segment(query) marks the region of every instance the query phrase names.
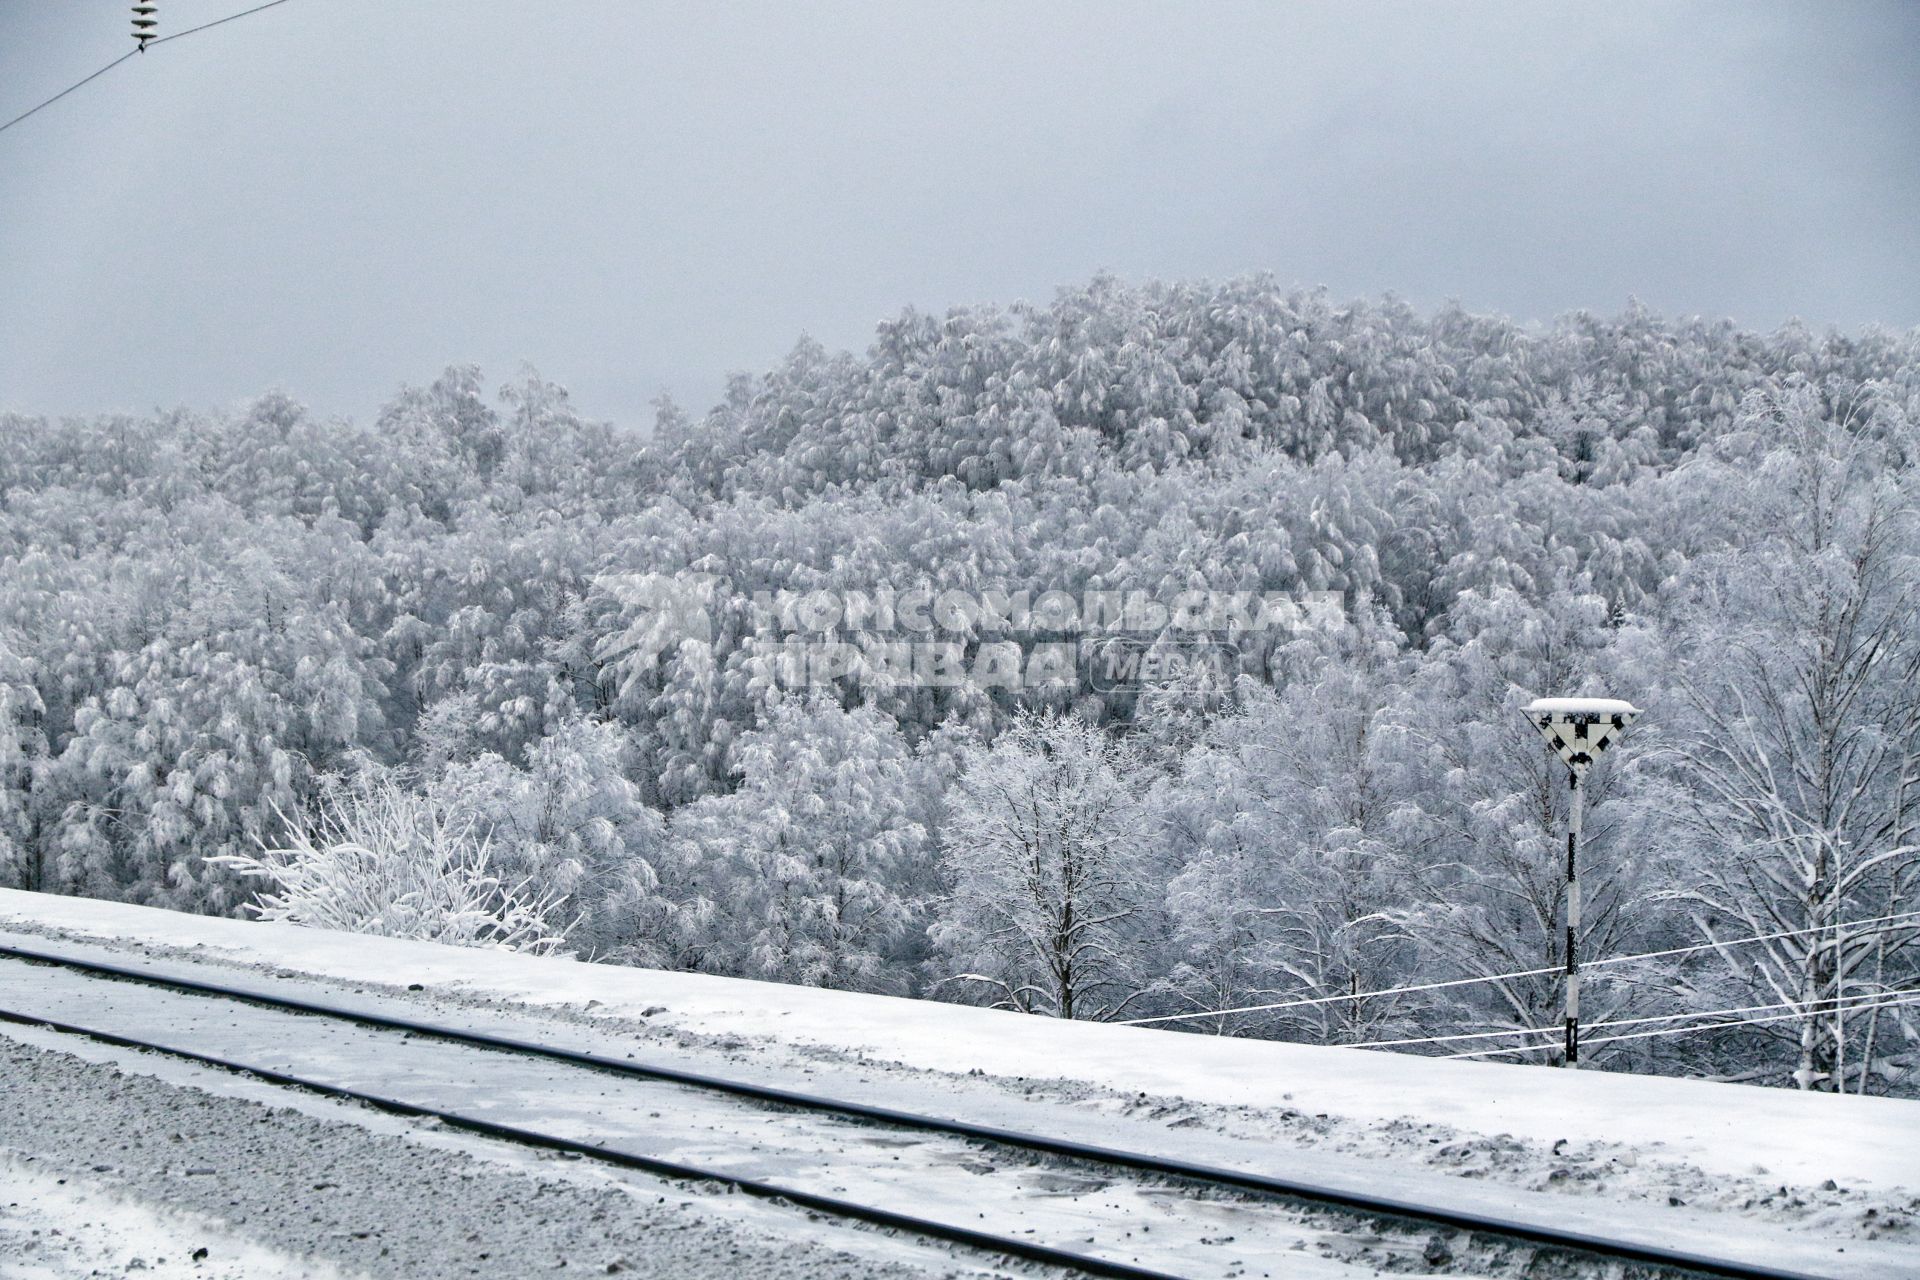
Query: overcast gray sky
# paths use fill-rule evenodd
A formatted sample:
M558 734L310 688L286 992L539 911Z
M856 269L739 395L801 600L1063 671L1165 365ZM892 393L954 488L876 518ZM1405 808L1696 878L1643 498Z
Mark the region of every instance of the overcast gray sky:
M1815 325L1920 324L1920 3L1643 4L929 3L652 3L636 0L294 0L270 11L149 51L0 137L0 407L53 413L229 404L278 386L322 411L365 417L403 382L426 382L447 362L479 362L496 383L526 361L570 388L585 413L643 426L661 390L701 410L729 371L767 367L804 331L832 346L864 347L876 321L904 307L1037 299L1103 269L1128 277L1221 277L1262 270L1345 297L1391 290L1423 306L1448 300L1526 320L1627 302L1769 327L1796 315ZM124 3L0 0L0 120L76 80L130 44ZM247 8L250 0L159 0L164 32Z

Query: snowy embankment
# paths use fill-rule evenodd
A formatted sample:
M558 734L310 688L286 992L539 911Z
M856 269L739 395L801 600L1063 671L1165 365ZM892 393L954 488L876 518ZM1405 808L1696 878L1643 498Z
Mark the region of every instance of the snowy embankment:
M1017 1123L1116 1145L1146 1146L1468 1208L1534 1214L1709 1251L1751 1252L1773 1237L1803 1265L1854 1244L1853 1259L1913 1248L1911 1188L1920 1181L1920 1102L1804 1094L1736 1085L1423 1058L1039 1019L980 1009L697 975L615 967L202 917L86 900L0 891L0 934L58 936L64 948L140 949L152 961L243 966L260 985L319 982L431 1004L433 1014L543 1022L554 1041L613 1038L652 1057L896 1105Z

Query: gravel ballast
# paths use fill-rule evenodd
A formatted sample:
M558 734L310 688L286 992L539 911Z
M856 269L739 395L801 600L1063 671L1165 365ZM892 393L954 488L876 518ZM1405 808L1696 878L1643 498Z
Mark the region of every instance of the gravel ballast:
M195 1274L219 1275L236 1260L215 1256L223 1240L239 1240L351 1275L416 1278L566 1274L748 1278L802 1275L857 1280L984 1273L982 1268L927 1255L924 1262L835 1248L793 1235L798 1214L771 1206L752 1206L771 1219L762 1230L742 1221L737 1199L646 1178L584 1170L584 1162L540 1161L566 1173L519 1168L300 1110L183 1086L0 1036L0 1275L97 1275L101 1245L35 1222L34 1187L74 1185L90 1197L135 1205L183 1233L172 1250L152 1246L147 1253L196 1264ZM863 1232L870 1242L898 1255L910 1246Z

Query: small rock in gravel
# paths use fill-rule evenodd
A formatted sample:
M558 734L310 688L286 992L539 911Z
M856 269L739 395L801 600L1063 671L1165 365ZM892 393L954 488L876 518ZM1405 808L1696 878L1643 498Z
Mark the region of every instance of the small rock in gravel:
M1428 1239L1423 1249L1422 1256L1427 1265L1434 1267L1446 1266L1454 1260L1454 1254L1447 1242L1437 1234Z

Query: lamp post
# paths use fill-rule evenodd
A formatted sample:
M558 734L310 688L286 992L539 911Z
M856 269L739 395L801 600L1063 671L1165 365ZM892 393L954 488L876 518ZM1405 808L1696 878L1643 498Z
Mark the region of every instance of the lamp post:
M1578 939L1581 922L1581 903L1578 874L1578 853L1582 823L1584 775L1597 756L1640 714L1637 708L1622 700L1593 698L1544 698L1532 702L1523 710L1567 766L1570 792L1565 871L1565 1034L1562 1066L1577 1068L1579 1041L1579 994Z

